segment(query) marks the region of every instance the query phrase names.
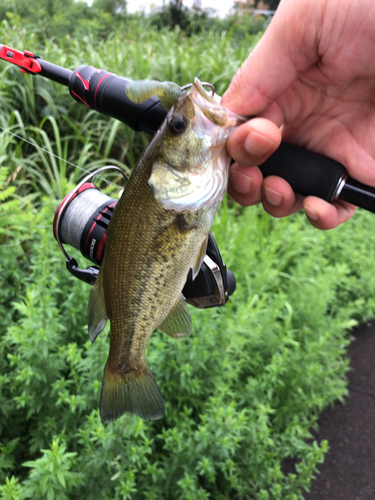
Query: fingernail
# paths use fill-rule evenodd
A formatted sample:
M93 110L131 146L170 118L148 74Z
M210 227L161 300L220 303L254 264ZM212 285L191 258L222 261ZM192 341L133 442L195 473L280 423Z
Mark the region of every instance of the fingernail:
M281 203L283 195L267 187L264 187L264 190L265 196L268 202L272 205L276 207L278 207Z
M310 208L305 206L305 211L309 219L316 221L319 219L319 213L314 210Z
M247 151L251 154L257 156L262 156L270 151L275 145L275 143L267 137L258 133L254 131L251 131L244 142L244 146Z
M242 173L234 170L230 172L232 184L234 188L238 193L247 194L251 191L251 186L252 182L251 178Z

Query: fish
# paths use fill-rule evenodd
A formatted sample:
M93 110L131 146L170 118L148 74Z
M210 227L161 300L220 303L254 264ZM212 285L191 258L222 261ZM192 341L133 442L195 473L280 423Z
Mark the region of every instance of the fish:
M134 414L146 420L154 420L164 417L165 409L163 397L145 358L146 347L155 328L176 339L187 337L192 331L192 321L182 293L189 270L193 269L193 278L197 275L205 255L209 233L215 214L227 188L230 159L225 147L229 134L244 120L220 104L220 97L205 90L201 82L196 77L189 90L184 91L171 82L146 83L136 82L126 93L135 101L145 100L152 95L158 95L161 102L170 111L135 168L114 210L107 232L106 249L100 271L90 295L88 310L88 328L91 341L95 340L110 319L110 343L108 359L105 365L99 406L102 423L114 421L126 413Z

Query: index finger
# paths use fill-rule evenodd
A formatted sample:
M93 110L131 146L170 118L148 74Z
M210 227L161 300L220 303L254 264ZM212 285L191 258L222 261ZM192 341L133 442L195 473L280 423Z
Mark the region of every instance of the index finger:
M234 77L228 89L223 95L222 104L236 113L244 115L258 114L268 108L272 102L282 95L298 76L298 73L307 69L319 60L317 34L317 26L321 13L319 8L307 0L301 0L297 2L289 0L282 0L270 24L262 38L248 58L244 62Z

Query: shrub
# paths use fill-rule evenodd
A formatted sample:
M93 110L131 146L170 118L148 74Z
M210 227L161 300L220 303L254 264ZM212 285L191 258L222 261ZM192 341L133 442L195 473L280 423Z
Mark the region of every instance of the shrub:
M370 235L371 218L364 214L331 234L318 232L307 225L302 217L286 220L273 220L256 207L237 214L237 207L224 204L215 221L214 232L230 269L236 273L238 285L234 296L224 308L204 311L192 310L194 330L191 338L179 343L157 331L152 337L147 352L148 361L159 384L166 403L166 418L155 422L146 422L128 414L110 425L102 426L97 410L102 373L108 349L106 332L91 346L86 331L86 308L90 288L65 272L62 256L49 231L35 227L22 281L9 306L8 293L1 296L9 311L2 321L0 356L2 365L1 420L2 498L76 498L84 495L87 499L160 498L232 498L301 499L301 488L307 488L318 461L323 459L328 444L312 442L310 432L322 408L346 394L345 374L347 363L343 356L349 340L345 333L354 323L353 316L367 317L373 314L373 282L372 255L367 256L369 240L358 244L355 261L345 258L353 240L365 230ZM283 474L283 460L293 456L298 464L296 474ZM37 226L48 224L52 217L52 206L48 203L40 214ZM1 259L1 274L11 265L13 257L9 254ZM357 280L368 282L364 294ZM333 256L334 242L340 240L340 247ZM350 266L362 259L362 268Z

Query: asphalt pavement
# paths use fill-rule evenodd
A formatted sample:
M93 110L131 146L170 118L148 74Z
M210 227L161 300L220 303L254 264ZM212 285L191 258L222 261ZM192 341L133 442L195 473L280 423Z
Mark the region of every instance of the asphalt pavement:
M328 440L330 448L323 464L318 465L319 473L312 482L310 493L304 493L304 500L375 500L375 321L358 327L352 334L352 341L349 347L348 354L350 361L351 370L348 374L349 386L349 394L344 404L337 403L334 407L328 408L323 412L319 421L319 431L315 435L318 442L324 439Z

